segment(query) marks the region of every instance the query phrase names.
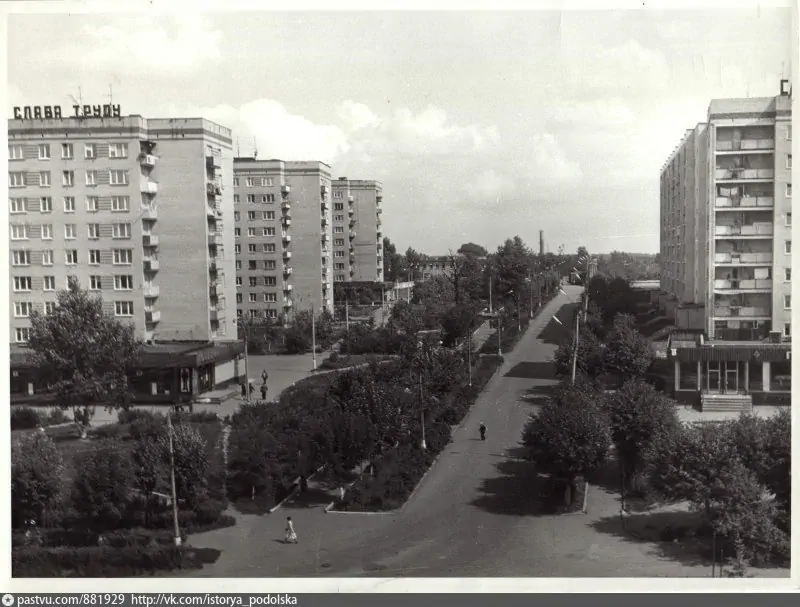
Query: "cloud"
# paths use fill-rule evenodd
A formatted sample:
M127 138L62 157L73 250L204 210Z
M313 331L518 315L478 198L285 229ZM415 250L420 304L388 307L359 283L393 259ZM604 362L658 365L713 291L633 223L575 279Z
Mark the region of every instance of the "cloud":
M498 172L494 169L487 169L482 171L472 179L464 182L463 190L465 195L470 201L474 201L478 205L491 208L503 203L516 190L516 181L512 178Z
M619 97L613 97L589 101L564 101L559 103L554 115L554 120L559 123L584 127L590 124L594 128L612 128L631 124L635 119L635 115L623 99Z
M207 19L194 15L186 15L174 19L174 28L168 28L164 21L167 17L160 17L156 20L145 18L128 18L118 24L106 24L97 26L89 24L83 25L79 44L71 44L66 50L62 47L49 55L48 59L72 65L79 56L82 68L88 70L108 70L128 73L132 71L154 75L188 74L196 71L211 62L218 63L222 60L221 50L223 37L222 32L213 28Z
M531 156L527 159L530 163L527 173L528 177L534 182L543 185L549 182L555 185L572 182L572 186L582 178L582 170L578 163L570 159L559 144L555 136L550 133L534 134L532 142L533 146Z

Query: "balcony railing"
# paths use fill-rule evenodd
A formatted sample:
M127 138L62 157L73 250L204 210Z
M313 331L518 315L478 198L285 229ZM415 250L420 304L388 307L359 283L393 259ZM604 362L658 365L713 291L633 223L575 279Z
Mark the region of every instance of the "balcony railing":
M350 240L355 239L356 235L356 232L354 231L350 231L349 236Z
M223 242L223 239L221 235L217 233L211 233L207 235L207 241L209 247L213 247L222 246Z
M742 168L726 169L715 169L715 178L718 180L769 180L774 179L774 169L740 169Z
M151 298L155 298L159 296L159 289L158 285L148 284L144 284L143 291L144 297Z
M156 259L150 259L144 258L144 270L147 272L158 272L160 268L160 262Z
M720 152L735 151L764 151L773 150L775 145L774 139L743 139L739 140L717 140L716 145L716 150Z
M156 182L148 180L141 183L141 193L151 195L157 194L158 189L158 185Z
M354 202L354 196L350 195L348 197L348 203L353 204Z
M291 267L285 266L283 268L283 274L286 276L288 276L292 274L293 270Z
M714 328L714 336L717 340L740 341L758 341L767 337L769 332L768 326L763 326L756 329L750 329Z
M142 208L142 219L149 220L157 220L158 218L157 207L150 205L142 205L141 210Z
M772 279L751 279L715 279L714 284L714 289L718 291L731 290L772 291Z
M738 226L723 226L719 225L715 226L715 237L749 237L760 238L771 237L773 233L773 224L763 223Z
M159 323L161 316L161 311L151 308L145 308L145 319L147 323Z
M159 243L159 237L156 235L145 233L143 235L143 246L150 247L158 247Z
M764 253L716 253L714 260L716 264L727 264L736 265L741 264L764 265L772 265L772 253Z
M210 197L221 196L221 187L218 183L214 182L207 182L207 195Z
M207 168L212 169L217 169L221 168L221 157L213 155L206 156L206 164Z
M291 251L285 250L283 252L283 257L288 260L291 259L292 255Z
M714 307L714 316L722 318L728 317L751 318L770 318L770 311L768 308L760 307L728 306Z
M157 157L151 154L142 154L140 157L140 165L146 167L151 168L155 167L156 161L157 161Z
M290 243L292 239L291 235L287 233L283 233L285 234L282 234L282 240L287 243Z
M283 217L282 220L282 224L287 227L291 226L292 222L291 218L287 217Z
M290 299L284 299L283 302L283 307L285 308L289 308L293 307L293 301Z
M382 208L377 208L376 211L377 214L380 215L381 215L383 211Z
M750 197L741 197L737 198L721 197L716 197L715 207L718 209L724 208L725 209L752 208L768 210L774 206L774 197L760 196L757 197L754 196Z
M219 319L219 313L217 308L216 307L212 307L209 311L209 317L211 322L217 322Z

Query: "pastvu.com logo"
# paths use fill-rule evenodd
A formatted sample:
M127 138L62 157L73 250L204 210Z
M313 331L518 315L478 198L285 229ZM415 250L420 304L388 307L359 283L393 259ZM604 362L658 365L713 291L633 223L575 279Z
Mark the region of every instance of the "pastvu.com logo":
M15 602L14 596L10 594L4 594L2 598L2 604L6 607L11 607Z

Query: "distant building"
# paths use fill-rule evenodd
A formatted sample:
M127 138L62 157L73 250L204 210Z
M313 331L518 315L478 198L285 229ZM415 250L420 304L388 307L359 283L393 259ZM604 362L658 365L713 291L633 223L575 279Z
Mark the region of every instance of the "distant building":
M713 100L708 109L708 120L687 132L661 172L661 293L658 301L680 330L694 331L695 339L677 339L670 349L675 363L675 391L684 398L700 399L709 406L748 408L753 399L762 402L766 393L773 401L776 392L789 394L791 323L791 212L792 208L791 100L784 83L778 97Z
M276 320L281 317L289 322L297 311L314 309L317 314L324 308L333 313L332 226L330 166L318 161L259 160L254 158L236 158L234 162L234 183L236 278L237 313L255 318Z
M349 180L344 176L332 182L333 210L333 264L334 282L383 282L383 253L382 206L383 190L381 182L365 180Z

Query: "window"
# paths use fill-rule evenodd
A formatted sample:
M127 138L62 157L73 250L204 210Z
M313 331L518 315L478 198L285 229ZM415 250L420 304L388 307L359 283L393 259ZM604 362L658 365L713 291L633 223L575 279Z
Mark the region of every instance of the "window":
M77 265L78 261L78 254L77 250L71 249L66 250L65 261L67 265Z
M85 159L97 159L97 149L95 144L85 144Z
M275 236L276 234L276 228L274 227L265 227L267 228L263 228L263 235L266 236Z
M48 160L51 158L50 151L50 144L38 144L38 158L41 160Z
M9 153L9 160L24 160L24 147L21 145L8 145Z
M21 214L27 212L27 206L25 198L10 198L10 214Z
M40 213L51 213L53 210L52 197L46 196L48 197L40 197Z
M129 185L129 176L127 170L110 170L109 175L110 185Z
M242 265L241 260L237 260L239 259L235 260L235 269L238 271L242 269Z
M344 227L342 226L334 226L333 231L335 233L340 234L344 233Z
M256 253L257 251L257 245L255 244L248 244L248 252L251 253Z
M27 276L20 277L14 277L14 292L28 292L32 290L32 281L31 277Z
M264 187L272 187L273 185L273 178L269 177L262 177L261 180L261 186Z
M28 240L28 232L27 225L18 225L11 225L10 228L11 228L10 233L11 240Z
M249 277L249 286L253 287L257 286L257 278L255 277Z
M118 301L114 302L115 306L115 316L129 317L133 316L134 312L133 302L129 301Z
M100 250L89 250L89 265L100 265Z
M333 198L337 198L339 199L343 198L343 192L341 191L334 191L333 194Z
M257 262L254 260L249 260L248 265L248 269L251 270L256 270L257 268Z
M113 249L113 265L128 265L132 264L132 249Z
M277 282L277 281L276 277L272 276L265 276L264 278L264 282L266 286L276 286Z
M236 221L240 221L240 213L239 211L235 211L234 214L234 220Z
M254 227L250 227L249 229L248 227L248 237L252 237L256 236L256 230Z
M237 227L235 228L234 229L234 234L235 238L237 238L241 236L241 229Z
M236 303L239 304L243 302L242 294L240 293L236 293Z
M86 178L86 186L97 186L98 170L88 170L85 172Z
M125 143L113 143L109 145L109 158L127 158L128 154L128 145Z
M99 239L100 231L100 224L92 223L94 224L88 224L88 239Z
M65 239L76 239L76 224L65 224Z
M249 302L254 303L257 301L257 295L254 293L249 293L248 296Z
M784 309L786 310L790 310L791 308L791 295L784 295Z
M12 266L26 266L30 265L30 252L25 250L16 250L12 252Z
M113 196L111 200L111 208L112 212L128 212L130 209L130 198L127 196Z
M235 281L235 285L238 287L241 287L243 283L242 282L242 277L238 276L240 277L236 277Z
M56 302L48 301L49 302L45 302L45 315L49 315L54 313L56 309Z
M51 187L50 172L48 171L43 171L39 173L39 183L40 187Z
M792 169L792 154L788 154L786 160L786 168L788 169Z
M114 290L133 290L133 275L114 275Z
M69 187L74 186L74 171L68 170L70 171L62 171L62 186Z
M791 140L792 138L792 125L790 124L786 126L786 136L787 140Z
M334 265L334 269L339 270L344 270L345 268L345 264L343 263L335 263Z
M238 194L234 194L233 199L234 197L234 203L237 204L240 202L240 198Z
M787 282L791 282L791 268L785 268L784 273L784 281Z
M41 240L53 240L53 228L52 224L43 224L41 227Z
M9 172L9 188L18 188L25 187L26 183L25 173L21 172Z
M790 240L786 240L784 244L784 249L786 254L791 254L792 250L791 243L793 242Z
M334 221L339 222L343 222L344 220L344 215L336 214L338 215L334 215Z
M240 183L239 184L239 179L238 177L234 177L233 182L233 186L235 187L239 187Z
M792 185L791 183L787 183L786 186L786 197L792 197Z
M265 269L270 270L272 270L276 269L276 261L274 260L265 260L264 265Z
M253 187L254 183L254 181L252 177L247 177L246 180L246 187Z
M25 317L29 317L33 305L29 302L14 302L14 317L19 318Z
M337 274L335 277L335 281L339 282L343 282L345 279L345 277L346 276Z
M52 266L54 263L54 250L42 250L42 266Z
M344 204L342 203L334 203L334 211L343 211L344 209Z
M43 283L43 291L55 291L55 276L44 276Z
M784 323L783 334L784 337L789 338L791 337L791 323Z
M256 220L256 212L254 211L249 211L248 214L248 220L251 221Z
M263 216L265 220L274 220L275 218L275 212L273 211L268 211L264 212Z
M61 159L70 159L74 158L74 151L73 144L69 143L61 144Z
M116 223L112 225L112 237L116 239L127 239L131 238L131 223Z
M338 250L334 252L334 257L340 258L344 257L344 251Z
M102 277L97 275L90 275L90 283L89 290L102 290Z
M235 244L234 247L234 251L235 255L237 255L241 254L241 245L239 244Z
M334 245L337 246L344 246L344 239L335 239L334 241Z
M268 309L266 310L265 311L265 316L268 318L273 319L277 319L277 315L278 311L275 309Z
M787 227L791 227L792 223L792 213L788 211L785 215L785 224Z
M25 343L29 340L30 330L29 328L15 328L15 339L16 343Z
M266 202L270 203L274 203L275 201L275 195L273 194L267 194L266 197Z
M68 196L63 198L64 206L64 212L69 213L75 212L76 205L75 204L75 197Z
M250 203L254 203L256 202L255 195L253 194L248 194L247 197L247 202Z

